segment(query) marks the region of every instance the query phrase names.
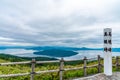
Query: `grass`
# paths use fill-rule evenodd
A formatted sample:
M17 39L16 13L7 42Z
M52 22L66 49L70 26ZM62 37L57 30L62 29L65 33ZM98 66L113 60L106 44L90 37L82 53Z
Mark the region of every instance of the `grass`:
M13 74L22 73L31 72L31 65L27 64L22 64L24 65L14 65L4 66L0 66L0 72L1 76L3 74ZM53 72L55 73L51 73L39 74L35 75L34 80L59 80L59 73L57 72ZM64 79L66 80L72 78L83 77L84 75L83 69L80 69L78 70L64 71L63 76ZM59 63L48 63L44 64L37 64L35 68L35 71L52 70L55 69L59 69ZM83 66L83 61L79 60L81 61L79 61L65 62L64 68L68 68L81 67ZM7 78L0 78L0 80L30 80L30 75L26 76L17 77ZM98 73L98 71L97 67L92 67L94 68L87 68L87 75L92 75ZM87 62L87 66L92 66L90 65L98 64L97 60L93 60L95 61L91 61ZM9 62L13 61L12 60L12 57L9 61L9 59L5 59L1 58L3 59L0 58L0 63ZM118 71L120 71L120 69L117 70L116 67L113 67L113 72ZM113 61L114 65L116 61L114 59ZM103 63L103 60L101 60L101 63ZM27 61L25 60L19 60L22 61ZM103 66L101 70L102 70L103 73Z

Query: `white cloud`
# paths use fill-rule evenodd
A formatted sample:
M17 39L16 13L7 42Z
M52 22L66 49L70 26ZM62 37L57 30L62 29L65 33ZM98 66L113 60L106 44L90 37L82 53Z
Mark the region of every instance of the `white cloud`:
M55 46L53 45L62 46L73 46L80 47L84 46L89 47L102 47L103 29L107 27L109 27L113 29L113 42L116 43L112 45L115 47L118 46L119 40L119 28L120 22L119 24L120 18L119 14L120 12L119 5L120 1L118 0L1 0L0 3L0 13L1 11L0 18L0 40L2 40L2 42L0 42L0 45L18 45L25 46L32 45L38 45L43 46L48 45Z
M13 41L15 39L10 38L0 37L0 41Z
M6 41L2 41L1 43L0 41L1 46L37 46L34 44L30 43L18 42L12 42Z

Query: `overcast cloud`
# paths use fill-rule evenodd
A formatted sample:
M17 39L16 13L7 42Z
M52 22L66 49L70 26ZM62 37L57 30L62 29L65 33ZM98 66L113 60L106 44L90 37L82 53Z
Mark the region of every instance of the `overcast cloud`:
M0 0L0 45L5 46L5 45L14 46L60 46L81 47L102 47L103 45L103 29L106 28L112 28L113 32L113 47L120 47L120 19L120 0Z

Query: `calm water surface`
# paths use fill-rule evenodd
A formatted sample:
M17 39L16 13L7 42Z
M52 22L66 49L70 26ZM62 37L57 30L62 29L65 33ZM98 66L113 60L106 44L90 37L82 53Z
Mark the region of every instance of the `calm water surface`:
M52 55L50 56L46 56L48 55L44 56L46 55L36 55L32 53L36 51L35 50L31 50L19 49L6 49L4 50L0 50L0 53L10 54L22 57L53 57ZM84 55L85 56L88 58L93 58L98 56L96 55L101 55L103 58L103 51L95 50L81 50L76 52L78 52L78 54L73 56L68 57L64 57L64 59L68 60L75 59L83 59ZM112 56L120 56L120 52L112 52ZM54 57L59 59L61 58L59 57Z

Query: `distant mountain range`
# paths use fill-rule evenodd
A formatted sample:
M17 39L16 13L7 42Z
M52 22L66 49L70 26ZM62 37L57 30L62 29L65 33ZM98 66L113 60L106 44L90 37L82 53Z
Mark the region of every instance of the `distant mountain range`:
M0 46L0 49L23 49L36 50L45 50L52 49L56 49L69 50L102 50L102 48L97 49L99 48L88 48L84 47L80 48L72 47L66 47L52 46Z
M102 50L102 48L88 48L84 47L80 48L72 47L65 47L53 46L45 46L41 47L42 46L38 47L34 47L28 48L26 49L39 50L44 50L55 49L68 50L76 51L81 50Z
M103 48L91 48L83 47L79 48L73 47L68 47L54 46L0 46L0 48L1 50L6 49L21 49L34 50L40 51L41 50L45 50L54 49L67 50L75 51L82 50L103 50ZM120 52L120 48L112 48L112 51L115 52Z

